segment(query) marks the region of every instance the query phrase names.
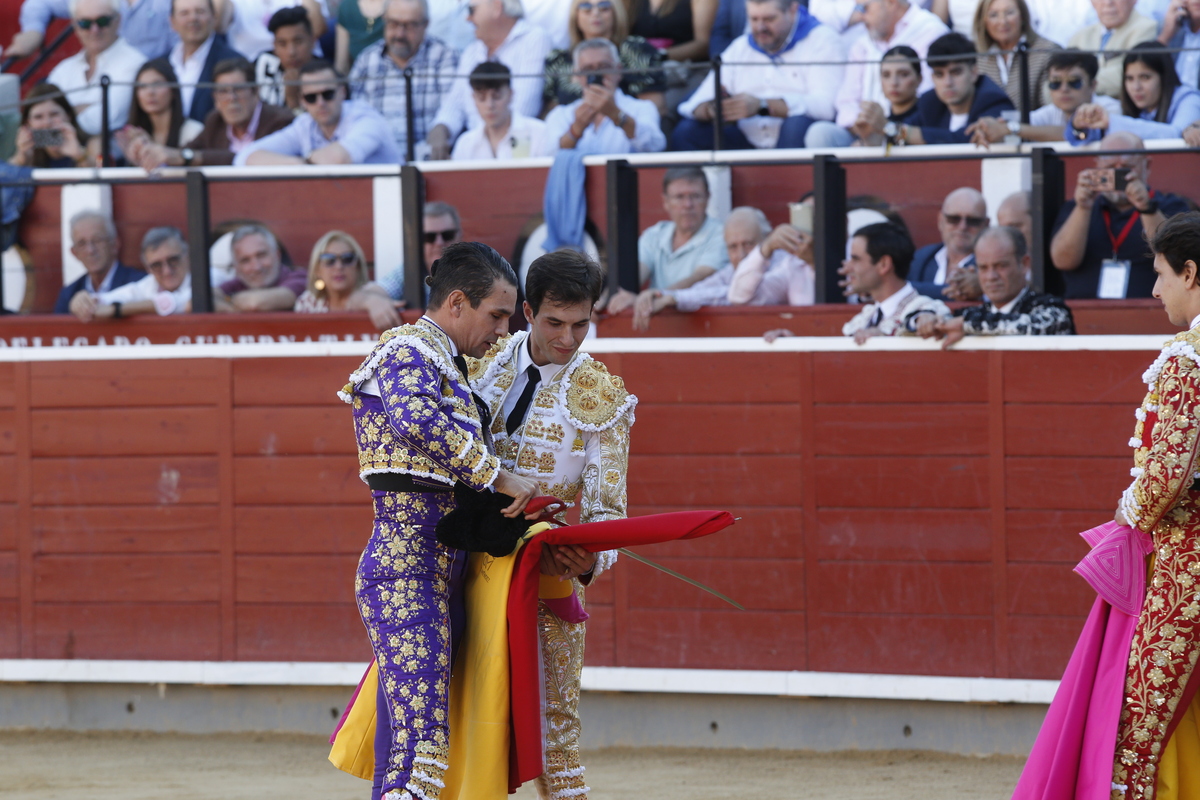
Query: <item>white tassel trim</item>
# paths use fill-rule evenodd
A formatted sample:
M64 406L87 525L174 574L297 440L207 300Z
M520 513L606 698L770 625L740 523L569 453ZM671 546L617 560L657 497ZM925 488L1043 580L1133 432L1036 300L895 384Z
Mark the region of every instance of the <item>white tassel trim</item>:
M1119 791L1123 794L1127 792L1128 786L1124 784L1118 784L1114 782L1110 785L1112 790Z
M412 793L413 798L419 798L422 800L436 800L436 799L427 794L419 787L410 782L406 787L407 791Z
M1143 380L1150 389L1154 388L1165 364L1171 357L1185 357L1191 359L1195 364L1200 365L1200 357L1192 345L1180 338L1176 338L1167 344L1159 355L1143 375Z
M1140 507L1133 497L1133 488L1136 484L1136 480L1122 492L1121 498L1118 504L1118 509L1130 525L1135 525L1140 515Z
M475 446L475 441L474 437L470 435L466 435L464 445L460 452L456 454L456 458L463 459L468 452Z
M405 474L428 479L451 487L455 484L453 478L448 478L444 476L413 469L383 468L371 468L360 472L360 479L366 482L366 476L373 474Z
M570 789L564 789L553 792L550 796L551 800L563 800L566 798L575 797L587 794L591 789L586 785L580 788Z
M415 756L413 762L415 764L419 764L438 767L440 769L444 771L449 769L448 765L438 761L435 759L423 756Z
M1142 442L1139 438L1135 436L1130 438L1128 443L1130 447L1135 448L1135 449L1141 446Z
M413 800L412 795L407 791L403 791L398 789L388 792L383 798L383 800Z
M1144 409L1139 406L1135 411L1135 418L1139 421L1144 423L1146 420L1146 413Z
M486 392L485 400L491 408L495 401L503 391L496 384L497 377L513 359L518 347L528 336L528 332L522 331L510 336L504 347L492 360L483 374L474 384Z
M443 781L424 772L414 770L411 774L411 778L440 788L444 788L445 785ZM417 789L410 784L406 787L413 791Z
M1135 466L1130 469L1130 475L1136 479L1141 477L1144 473L1144 468Z
M573 777L579 777L584 773L585 769L582 765L575 768L567 770L560 770L546 773L548 778Z

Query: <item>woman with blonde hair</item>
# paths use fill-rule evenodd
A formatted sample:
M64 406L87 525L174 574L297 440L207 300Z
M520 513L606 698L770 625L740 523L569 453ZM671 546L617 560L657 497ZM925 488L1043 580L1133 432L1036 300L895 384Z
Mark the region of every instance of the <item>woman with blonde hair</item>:
M569 18L570 48L553 50L546 58L542 118L557 105L568 105L582 96L581 86L572 80L573 68L572 52L575 46L586 39L606 38L618 47L622 73L620 88L628 96L653 101L662 113L667 84L662 68L663 54L640 36L631 36L627 8L622 0L573 0Z
M367 311L378 328L392 327L400 323L397 307L382 287L368 280L365 256L360 244L349 234L340 230L332 230L323 235L314 245L309 262L307 290L296 299L294 311L301 313L323 313L349 311Z
M1059 45L1041 36L1033 29L1030 10L1025 0L983 0L976 9L973 28L976 47L981 54L979 61L979 71L1005 90L1013 105L1019 109L1021 101L1021 72L1016 53L1022 43L1028 51L1029 112L1048 103L1048 93L1043 89L1047 79L1048 62L1055 51L1062 50Z

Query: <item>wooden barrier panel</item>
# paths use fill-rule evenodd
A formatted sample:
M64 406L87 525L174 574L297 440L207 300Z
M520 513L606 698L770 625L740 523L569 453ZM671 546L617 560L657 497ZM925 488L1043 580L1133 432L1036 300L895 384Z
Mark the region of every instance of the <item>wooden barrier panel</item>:
M711 538L643 548L647 556L702 580L743 602L744 613L626 558L589 589L589 665L756 669L1038 678L1058 678L1093 595L1070 569L1086 550L1077 532L1107 520L1128 478L1130 432L1151 350L780 352L621 352L597 354L640 397L628 481L632 515L701 507L726 508L742 519L733 529ZM0 657L352 661L370 658L353 600L354 570L371 523L369 493L358 478L348 409L333 396L359 357L221 358L0 362Z

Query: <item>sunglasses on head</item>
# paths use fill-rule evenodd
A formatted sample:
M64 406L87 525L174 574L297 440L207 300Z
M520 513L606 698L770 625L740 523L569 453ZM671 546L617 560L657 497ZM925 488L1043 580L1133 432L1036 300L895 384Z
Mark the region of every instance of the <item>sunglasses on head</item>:
M1065 82L1068 87L1073 90L1078 90L1082 88L1084 84L1084 80L1080 77L1077 77ZM1051 91L1057 91L1062 88L1064 81L1060 80L1050 80L1047 85Z
M609 0L599 0L599 2L582 2L578 4L577 9L586 13L594 10L603 11L611 10L614 4Z
M338 254L332 253L324 253L320 255L319 260L323 265L330 266L337 264L348 267L357 265L358 259L356 254L352 253L342 253Z
M942 214L943 218L953 227L956 227L965 220L969 227L981 227L986 224L987 218L983 217L955 214Z
M440 236L442 243L449 243L455 240L459 233L458 229L453 228L439 231L424 231L424 242L427 244L433 244L437 243Z
M303 101L308 104L315 104L319 98L323 99L328 102L333 100L337 92L337 88L331 88L318 92L301 94Z
M83 18L75 20L75 25L83 30L90 30L93 25L100 29L107 28L114 21L114 17L110 15L104 15L93 19Z

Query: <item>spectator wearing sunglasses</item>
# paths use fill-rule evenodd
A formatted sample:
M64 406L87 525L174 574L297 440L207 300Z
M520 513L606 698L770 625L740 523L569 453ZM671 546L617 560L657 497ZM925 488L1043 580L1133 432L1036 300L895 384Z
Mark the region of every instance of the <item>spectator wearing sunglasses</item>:
M115 0L120 19L119 32L124 40L143 53L145 60L160 56L168 52L179 39L168 23L172 0ZM3 57L18 59L32 55L43 45L46 29L56 19L69 19L72 15L69 0L24 0L11 6L20 5L19 20L21 30L3 50Z
M451 243L462 241L462 228L458 211L454 206L444 202L434 201L425 204L423 210L423 232L424 240L423 249L425 274L427 274L432 264L440 258L445 247ZM404 269L399 267L380 277L379 282L394 300L404 300ZM425 287L426 298L430 290Z
M306 112L286 128L252 143L236 155L234 165L365 164L395 164L403 161L403 157L396 145L390 127L384 118L367 103L346 99L346 87L337 71L324 59L314 59L300 69L302 107Z
M146 60L146 56L119 36L120 15L113 0L75 0L70 4L74 31L82 47L81 51L61 61L50 73L47 80L62 89L76 113L79 126L90 135L98 135L103 128L100 81L107 76L112 84L109 89L108 120L111 131L116 131L126 124L133 97L133 86L138 70Z
M1053 53L1047 64L1047 84L1049 103L1031 112L1029 124L1021 123L1016 129L1024 141L1063 141L1066 123L1078 108L1086 104L1095 103L1113 114L1121 114L1121 105L1118 100L1096 92L1099 63L1095 55L1077 50L1064 50ZM968 128L973 142L980 145L1000 142L1014 131L1008 122L997 117L984 117Z
M921 248L915 252L908 278L919 293L940 300L976 300L982 295L975 269L973 250L976 239L989 224L985 199L979 191L970 187L961 187L947 195L938 214L938 228L942 241Z
M322 236L314 246L310 259L306 291L297 298L294 308L297 313L319 313L367 311L376 327L382 330L402 324L396 305L381 286L368 280L365 255L359 243L349 234L339 230L333 230Z

